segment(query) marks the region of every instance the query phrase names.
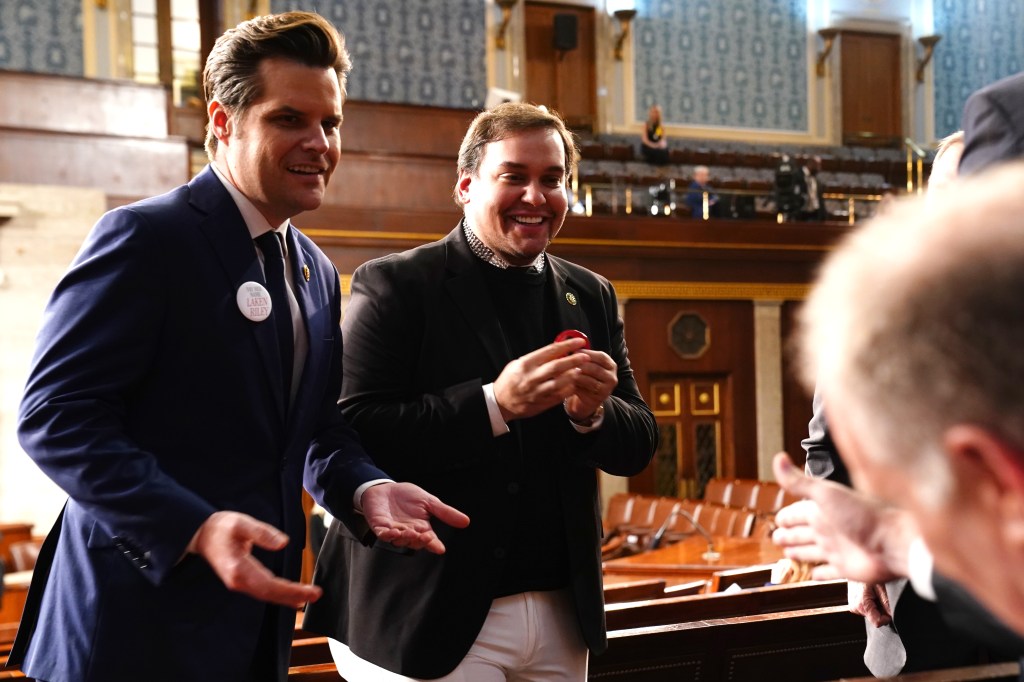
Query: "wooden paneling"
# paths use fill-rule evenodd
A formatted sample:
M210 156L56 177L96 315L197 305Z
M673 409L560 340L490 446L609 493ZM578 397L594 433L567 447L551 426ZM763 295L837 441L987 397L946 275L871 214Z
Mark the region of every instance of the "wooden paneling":
M441 211L451 207L452 212L457 212L452 196L455 180L455 159L383 156L360 153L342 155L342 160L326 190L325 205L336 207L357 207L370 210L387 209Z
M781 334L783 341L783 413L784 447L796 464L802 467L805 460L805 453L800 443L808 434L808 422L812 414L812 403L811 398L798 379L793 356L791 352L797 314L801 303L788 301L782 306L781 325Z
M875 143L892 146L898 145L903 138L902 117L900 35L882 34L843 31L841 38L842 78L842 125L844 144L866 144Z
M130 83L0 71L0 133L4 141L0 148L0 182L101 188L110 196L137 198L164 193L189 179L188 148L184 138L169 137L166 92L160 87Z
M651 403L651 383L661 378L675 376L725 378L725 389L722 393L721 477L757 478L756 437L756 410L754 389L753 306L750 301L731 301L683 300L664 301L631 299L626 305L625 325L631 363L642 395ZM695 312L708 324L711 340L707 350L700 357L684 359L669 346L668 326L680 312ZM629 481L632 492L654 493L653 469L649 468Z
M596 118L595 16L592 8L547 3L527 2L525 6L526 72L526 99L533 103L544 104L560 113L571 128L593 128ZM577 48L567 51L556 51L554 47L554 17L559 14L572 15L577 19Z
M756 284L784 283L795 284L808 283L823 255L849 229L844 225L773 224L755 221L732 221L715 224L689 219L663 219L635 216L583 218L571 215L550 248L552 253L570 259L615 280L671 282L730 282ZM408 202L374 210L326 205L295 220L336 262L344 275L366 260L429 242L451 231L461 214L449 199L450 189L440 210L429 211ZM653 290L643 294L643 298L671 298L671 292ZM332 183L344 183L348 174L343 161ZM789 298L774 293L770 298Z
M162 139L168 136L166 94L162 87L127 82L95 80L49 75L0 71L0 128L15 128L70 133Z
M179 139L164 140L77 134L56 134L36 131L0 129L3 142L0 146L0 182L100 188L109 195L120 195L136 198L161 194L187 181L189 176L188 151L184 141Z
M451 160L451 175L454 176L456 160L461 142L471 121L478 112L471 110L427 107L355 101L348 101L343 106L344 119L342 130L343 164L346 153L355 152L398 155L403 157L432 156Z

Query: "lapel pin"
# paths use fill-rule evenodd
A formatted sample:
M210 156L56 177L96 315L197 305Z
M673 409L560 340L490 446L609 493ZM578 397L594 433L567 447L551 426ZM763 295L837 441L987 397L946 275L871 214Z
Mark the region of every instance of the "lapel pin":
M302 271L305 281L308 282L310 281L310 270L308 266L309 265L304 264L302 267Z
M572 292L568 292L564 295L566 299L569 304L574 306L577 305L577 298Z
M239 288L236 295L236 302L243 315L248 319L255 322L260 322L268 318L272 309L272 304L270 295L266 288L258 282L249 281L242 284Z

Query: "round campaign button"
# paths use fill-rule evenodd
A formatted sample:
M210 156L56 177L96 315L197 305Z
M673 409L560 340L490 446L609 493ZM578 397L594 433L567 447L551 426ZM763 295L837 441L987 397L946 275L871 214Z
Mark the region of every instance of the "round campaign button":
M554 342L556 343L568 340L574 338L582 338L585 342L583 349L589 349L590 345L588 337L582 332L578 330L570 329L563 331L557 335Z
M240 286L236 295L236 302L243 315L248 319L255 322L261 322L270 316L272 308L271 298L267 289L260 283L253 281L247 281Z

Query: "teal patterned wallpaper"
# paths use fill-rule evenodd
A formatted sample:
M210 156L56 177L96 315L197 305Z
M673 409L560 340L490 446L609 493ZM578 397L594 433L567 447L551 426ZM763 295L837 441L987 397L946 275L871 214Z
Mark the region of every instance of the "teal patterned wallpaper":
M486 42L485 3L481 0L271 0L271 11L306 10L315 11L329 19L345 34L348 47L353 59L353 69L349 77L348 94L351 99L473 109L482 107L486 93Z
M933 59L935 90L935 131L937 136L942 137L959 129L963 106L970 93L987 84L1024 70L1024 4L1019 0L994 0L966 2L962 0L934 0L934 30L943 37L936 47Z
M635 117L642 120L650 103L661 103L668 123L802 132L808 130L807 0L638 0L633 32ZM271 10L310 9L327 16L346 33L355 64L348 91L354 99L466 108L480 108L486 92L486 4L484 0L271 0ZM970 91L1024 69L1024 4L1019 0L933 0L934 31L944 36L934 54L936 136L958 129L963 105ZM0 69L81 76L83 72L82 0L0 0Z
M0 0L0 69L78 76L83 75L82 0Z
M634 21L633 49L635 62L635 117L643 121L651 103L661 104L665 121L671 124L734 127L804 132L808 129L807 0L688 0L641 0L636 3L638 13Z

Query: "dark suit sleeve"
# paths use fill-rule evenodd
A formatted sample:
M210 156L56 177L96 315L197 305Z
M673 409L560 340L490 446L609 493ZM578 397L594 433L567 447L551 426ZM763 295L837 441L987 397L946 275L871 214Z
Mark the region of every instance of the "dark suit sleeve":
M453 342L435 352L437 346L423 347L430 332L428 325L441 323L424 310L423 282L417 278L411 283L405 282L402 271L388 262L373 261L355 270L351 283L351 296L343 318L344 370L341 405L345 415L358 430L377 463L396 475L407 479L413 471L442 471L470 466L489 455L493 441L480 376L466 376L450 379L443 366L454 354L466 351ZM453 383L438 384L438 375Z
M316 426L307 455L304 473L304 486L315 500L349 528L356 537L369 541L368 528L363 517L354 511L354 492L362 483L375 479L390 478L386 473L378 469L364 449L358 435L343 416L338 403L342 380L343 345L340 324L340 303L341 297L338 272L331 266L325 268L325 277L334 283L331 300L333 340L326 389L321 401Z
M819 392L815 391L813 399L813 414L808 425L808 437L800 442L806 453L805 469L808 474L815 477L828 479L850 486L849 476L830 435L824 409L823 400Z
M1021 112L1024 107L1024 74L1016 74L977 91L968 98L963 111L962 125L965 135L965 145L959 167L960 174L969 174L981 171L996 163L1021 157L1024 153L1024 116Z
M20 407L19 438L22 446L39 467L105 528L109 536L121 537L147 551L151 569L143 574L158 583L181 557L196 529L216 509L161 470L154 454L141 448L128 430L133 394L146 380L146 373L158 354L166 306L173 304L175 278L160 255L168 251L133 211L123 209L105 215L94 228L71 267L57 287L47 307L25 393Z
M423 291L437 285L408 274L410 269L423 269L424 264L385 259L362 266L353 274L351 298L343 322L345 374L342 401L343 411L363 437L375 460L387 471L403 476L471 467L494 457L496 439L492 432L482 387L497 377L480 375L480 369L487 361L461 362L466 355L482 353L470 324L452 312ZM612 473L624 475L638 472L650 461L657 439L653 416L638 394L626 357L621 322L614 318L611 356L619 363L620 382L613 397L606 401L605 424L592 434L577 434L565 418L559 438L574 439L576 453ZM614 300L604 300L601 305L614 307ZM462 324L461 332L450 327Z
M637 474L649 464L659 440L659 433L654 416L639 392L629 360L625 339L623 321L618 315L618 304L612 285L602 278L600 282L604 307L600 314L589 315L592 324L600 323L605 326L601 336L610 339L608 352L617 366L618 383L614 392L605 402L605 419L600 429L576 437L576 448L586 462L612 475L629 476Z
M999 656L1016 658L1024 657L1024 640L981 605L959 584L936 572L932 579L939 610L948 625L962 634L971 638Z
M1006 111L984 91L971 96L966 102L963 115L963 127L965 131L965 145L959 167L959 173L963 175L977 172L999 161L1006 159L1015 137L1020 135L1020 131L1014 131L1011 125Z

